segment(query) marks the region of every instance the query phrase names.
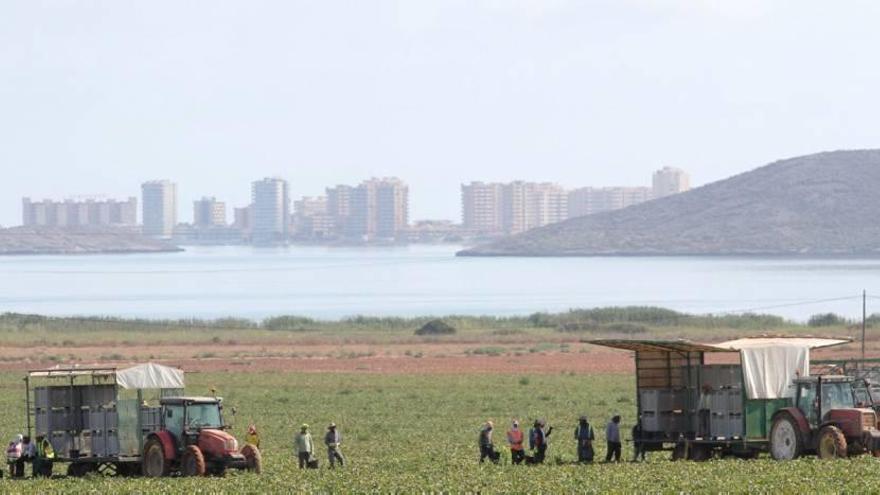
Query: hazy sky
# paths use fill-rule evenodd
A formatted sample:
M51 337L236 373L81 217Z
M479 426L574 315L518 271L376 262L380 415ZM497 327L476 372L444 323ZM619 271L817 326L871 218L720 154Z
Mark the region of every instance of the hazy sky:
M250 181L273 174L290 180L293 196L321 194L326 185L355 182L370 176L398 175L410 184L411 218L459 218L459 183L472 180L548 180L567 185L647 185L653 169L670 164L690 170L695 184L706 183L784 157L824 150L878 146L880 2L868 1L547 0L255 1L69 1L3 0L0 13L0 225L20 223L20 196L61 198L74 195L140 196L139 184L146 179L168 178L178 182L181 220L190 221L193 198L212 194L234 206L248 203Z

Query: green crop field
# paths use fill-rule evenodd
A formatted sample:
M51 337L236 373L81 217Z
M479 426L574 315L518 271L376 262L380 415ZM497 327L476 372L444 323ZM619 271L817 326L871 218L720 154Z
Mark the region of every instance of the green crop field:
M206 394L213 386L237 412L234 431L240 439L249 420L257 423L263 437L264 475L231 472L224 478L185 479L108 478L97 476L43 480L2 480L0 488L3 492L36 493L52 492L77 493L160 492L171 493L316 492L610 492L768 492L773 493L860 492L877 491L880 486L880 460L869 457L829 462L807 459L782 464L765 458L755 461L727 459L701 463L669 461L666 453L650 454L647 464L575 465L573 430L578 415L586 413L593 419L598 435L610 414L621 412L626 432L634 422L634 389L631 377L620 375L581 376L563 375L506 376L496 375L433 375L429 376L253 373L189 373L188 394ZM497 422L496 445L501 447L509 418L528 420L541 416L555 427L546 466L478 465L477 437L479 425L488 418ZM300 423L310 423L317 438L331 419L339 424L344 437L343 450L350 464L343 470L329 471L324 460L319 471L301 471L297 469L291 446L293 434ZM21 373L0 374L0 433L8 439L24 429L24 409ZM596 455L604 456L604 446L599 444ZM56 473L64 473L64 466L56 466ZM628 444L624 456L632 455Z

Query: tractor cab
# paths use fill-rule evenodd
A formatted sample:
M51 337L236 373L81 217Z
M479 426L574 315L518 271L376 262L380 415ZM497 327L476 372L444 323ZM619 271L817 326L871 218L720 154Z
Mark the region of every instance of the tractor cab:
M222 430L226 428L222 416L222 398L200 397L170 397L159 400L163 413L163 424L165 429L173 434L178 438L195 439L203 429Z
M795 379L796 390L796 406L804 415L811 427L816 428L828 421L832 415L837 416L839 413L831 414L835 411L856 408L858 402L853 385L854 380L850 377L844 376L815 376Z

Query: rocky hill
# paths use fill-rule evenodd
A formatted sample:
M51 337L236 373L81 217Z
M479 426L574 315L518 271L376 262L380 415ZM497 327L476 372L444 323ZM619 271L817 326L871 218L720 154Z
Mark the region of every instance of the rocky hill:
M624 209L576 218L502 239L489 244L460 252L463 256L576 256L623 255L880 255L880 149L827 152L779 161L751 171L677 195L651 201Z
M127 230L110 228L85 228L15 227L0 230L0 255L41 254L87 254L165 252L181 251L180 248L165 242L149 238Z

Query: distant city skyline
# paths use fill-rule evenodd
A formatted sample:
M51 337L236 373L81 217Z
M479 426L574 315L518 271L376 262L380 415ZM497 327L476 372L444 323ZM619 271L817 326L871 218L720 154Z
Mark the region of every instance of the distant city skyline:
M814 0L790 1L527 0L312 2L271 0L254 4L217 1L208 9L198 2L102 2L97 4L8 0L0 18L0 182L0 225L19 224L21 198L62 198L69 195L101 194L120 199L136 194L143 180L165 177L179 184L179 206L213 195L231 208L248 204L254 177L281 176L290 181L290 197L319 196L326 186L364 177L400 176L410 185L410 217L457 220L459 186L471 180L549 182L573 186L596 184L644 186L649 172L666 165L688 169L695 184L707 184L780 159L829 150L879 147L874 122L879 109L880 66L869 63L880 40L880 3L857 0L834 6Z
M173 208L174 220L173 224L189 224L200 225L198 208L216 208L213 218L216 223L222 217L226 225L235 223L234 210L250 206L253 201L253 177L249 182L249 195L243 203L235 203L228 200L222 195L212 191L199 195L190 200L182 199L180 182L172 178L154 179L140 181L137 188L141 193L137 195L143 200L144 186L150 184L154 186L173 187L174 203ZM463 209L461 194L461 187L467 184L484 182L488 184L501 183L540 183L559 187L567 193L579 189L589 188L602 189L651 189L651 176L667 169L678 170L689 177L688 171L673 167L664 167L646 173L642 184L634 185L585 184L577 185L541 180L530 181L517 178L498 181L469 180L459 183L457 189L444 201L454 204L455 211L448 217L417 217L411 214L412 195L408 193L406 222L428 220L446 220L458 223L462 222ZM48 197L40 197L33 195L20 195L16 198L18 209L15 213L17 219L7 224L0 224L6 227L22 224L22 200L27 200L35 203L47 201L55 202L116 201L113 194L102 192L89 194L64 194ZM323 189L310 194L296 195L290 192L292 181L285 177L276 177L284 182L288 191L290 207L288 212L293 215L295 203L304 199L329 198L329 204L333 206L340 189L344 191L353 187L343 183L358 182L364 178L349 179L333 185L325 185ZM143 211L139 211L139 223L143 223ZM132 195L120 194L117 198L128 198ZM569 215L562 213L559 218L564 219ZM188 204L194 206L189 209L185 208ZM407 189L412 189L407 180ZM689 179L687 188L691 188Z

